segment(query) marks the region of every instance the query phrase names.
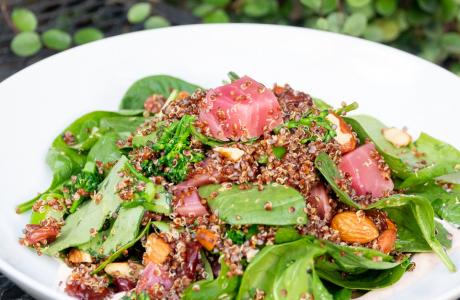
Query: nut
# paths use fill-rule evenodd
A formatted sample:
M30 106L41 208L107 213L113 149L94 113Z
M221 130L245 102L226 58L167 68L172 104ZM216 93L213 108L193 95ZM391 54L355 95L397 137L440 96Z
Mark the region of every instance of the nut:
M146 250L144 257L144 263L146 264L150 263L161 264L166 261L171 251L169 244L164 241L161 237L154 233L153 233L148 236L147 241L145 246Z
M92 263L93 260L90 254L89 253L79 249L73 248L75 249L71 249L68 255L68 259L70 263L76 264L83 263Z
M117 262L115 263L111 263L106 266L104 270L106 273L113 277L122 278L124 278L136 280L138 279L140 274L143 269L143 266L139 264L131 262Z
M394 146L398 148L408 146L412 141L412 137L408 134L406 130L393 127L391 128L386 128L382 129L382 134L386 140L393 144Z
M387 254L394 250L397 234L396 230L390 229L385 229L379 236L377 240L377 243L380 251Z
M338 232L340 237L342 241L352 243L358 243L362 244L367 243L375 239L379 236L379 232L375 224L367 217L363 214L359 214L355 212L343 212L334 216L331 223L331 227Z
M346 153L351 151L355 149L357 144L356 138L351 130L344 120L340 117L334 113L329 113L326 118L336 127L335 130L337 135L333 138L341 145L340 149L342 153Z
M217 152L223 156L233 161L238 161L245 153L244 151L238 148L228 147L216 147L212 149Z

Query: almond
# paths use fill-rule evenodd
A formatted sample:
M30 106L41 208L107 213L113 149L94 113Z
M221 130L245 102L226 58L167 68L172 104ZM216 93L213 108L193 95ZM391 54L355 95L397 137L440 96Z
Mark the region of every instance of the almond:
M113 277L122 278L132 279L134 280L138 279L140 274L143 269L143 266L139 264L131 262L117 262L115 263L111 263L106 266L104 270L106 273Z
M157 264L161 264L166 261L171 251L171 247L160 237L157 234L153 233L148 236L147 241L145 246L146 250L144 257L144 264L153 263Z
M90 254L82 250L81 250L74 248L75 249L71 249L68 255L68 261L74 264L85 263L92 263L92 258Z
M334 113L329 113L326 118L335 126L336 136L333 138L341 145L340 149L342 153L346 153L351 151L355 149L357 144L356 138L350 128L343 119Z
M358 243L362 244L367 243L375 239L379 236L379 232L375 224L367 217L364 214L362 215L355 212L343 212L334 216L331 223L331 227L338 232L340 237L342 241L352 243Z
M385 229L379 236L377 240L377 243L379 248L383 253L387 254L394 250L397 234L396 230L392 229Z
M223 156L233 161L238 161L245 153L244 151L238 148L228 147L216 147L212 149L217 152Z
M398 148L408 146L412 141L412 137L404 130L393 127L391 128L386 128L382 129L382 134L386 140L393 144L394 146Z

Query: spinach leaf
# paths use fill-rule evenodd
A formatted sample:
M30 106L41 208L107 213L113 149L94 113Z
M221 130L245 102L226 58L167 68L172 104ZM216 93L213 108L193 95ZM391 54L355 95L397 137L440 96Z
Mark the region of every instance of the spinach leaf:
M371 205L366 209L381 209L387 211L390 218L396 222L397 226L402 228L408 224L417 224L421 236L431 248L435 252L450 271L455 271L456 267L447 254L441 244L436 237L435 232L434 212L428 200L424 197L411 195L393 195L389 197L382 199ZM400 212L404 209L404 215ZM395 220L399 218L401 220ZM415 226L409 225L415 228Z
M255 290L258 289L265 292L265 295L273 297L274 291L274 283L290 264L301 259L312 249L312 254L319 255L325 252L312 245L307 239L301 239L297 241L277 245L267 246L258 253L250 263L244 272L237 298L238 300L243 299L252 299L254 295ZM298 283L302 285L306 283Z
M133 208L120 208L118 215L116 219L111 228L107 238L102 245L100 253L102 252L103 256L108 256L123 246L135 239L138 234L140 224L144 215L144 211L143 207L137 207Z
M281 227L277 229L275 236L275 242L276 244L280 244L294 241L299 239L302 237L294 227Z
M333 293L334 300L350 300L352 296L352 291L351 289L343 288Z
M224 300L229 299L234 299L238 291L238 288L241 280L241 276L236 276L228 277L227 274L230 268L221 260L221 269L217 278L213 280L202 280L191 284L184 292L182 300L197 300L220 299ZM196 285L200 289L193 290Z
M432 206L436 214L441 218L447 221L455 224L460 225L460 185L456 184L449 188L449 190L446 190L440 186L433 182L431 182L426 184L411 188L406 192L408 193L422 196L430 200Z
M137 128L149 119L142 117L131 116L133 117L119 116L120 117L110 117L101 119L100 124L100 128L104 131L112 131L117 133L120 137L122 139L129 137L131 133L135 132Z
M208 185L199 188L199 193L202 198L206 199L209 206L216 215L225 222L233 225L254 224L277 225L285 225L306 224L307 217L304 211L305 205L305 201L302 195L294 189L289 187L276 184L264 185L264 190L259 191L257 186L253 186L247 189L241 190L238 185L234 185L230 188L226 188L221 185ZM215 199L211 196L217 193Z
M56 193L44 193L39 199L46 203L49 201L53 201L57 200L63 208L60 210L55 209L54 207L47 204L45 204L41 210L37 212L38 211L33 211L31 215L31 219L30 224L40 224L40 222L46 219L51 217L57 220L63 220L64 215L66 212L65 206L63 202L63 195Z
M369 290L391 286L401 278L406 271L410 264L410 262L406 259L401 263L392 268L384 270L369 270L362 273L356 274L343 273L337 266L336 264L329 262L324 259L319 259L316 263L316 270L320 278L333 283L339 286L350 289Z
M344 118L350 124L358 135L362 143L367 138L373 141L377 149L390 167L395 175L405 180L400 185L401 188L406 188L424 183L440 176L459 172L460 151L448 144L438 140L424 133L411 145L407 147L399 148L395 147L382 136L382 129L387 127L379 121L369 116L361 115Z
M121 202L121 200L116 192L118 183L123 179L117 174L125 167L128 160L123 156L112 169L106 178L101 184L99 194L103 197L99 202L93 201L88 201L82 204L76 212L68 216L59 236L48 248L43 252L50 255L55 255L60 251L69 247L76 246L86 243L91 240L92 236L100 230L108 216L109 216L117 210Z
M341 175L336 165L330 158L326 153L322 152L317 157L315 160L315 166L320 172L332 188L338 197L341 201L349 206L356 208L360 208L360 205L354 202L349 195L338 186L337 180L341 179Z
M365 270L371 269L378 270L390 269L398 265L399 263L393 261L393 257L376 250L362 247L355 247L338 245L331 242L321 240L321 241L314 239L313 243L325 249L328 255L333 258L337 266L341 271L353 273L359 273Z
M143 109L145 100L149 97L155 94L160 94L167 98L174 88L179 91L185 91L189 93L192 93L200 87L196 85L174 77L166 75L153 75L141 79L137 81L128 89L123 98L120 105L120 109Z
M132 247L136 243L143 237L148 235L151 226L151 222L149 222L143 229L137 237L133 240L121 247L115 252L111 255L93 271L91 274L96 274L100 272L110 263L114 261L128 249Z
M109 132L101 137L94 145L89 152L87 158L87 162L94 162L99 161L105 163L113 162L118 160L122 155L122 154L116 143L119 139L118 133L113 132Z

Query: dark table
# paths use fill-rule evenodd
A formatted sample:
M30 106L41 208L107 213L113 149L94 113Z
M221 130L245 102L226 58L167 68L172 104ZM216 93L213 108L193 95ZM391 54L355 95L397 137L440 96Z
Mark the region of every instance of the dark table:
M142 29L142 25L131 25L126 23L126 14L128 7L136 0L17 0L0 0L2 7L6 2L7 8L7 13L14 7L26 7L32 10L36 14L39 21L39 26L38 31L41 32L51 27L57 26L56 20L60 20L65 19L71 23L67 25L69 31L73 33L76 29L90 25L99 28L104 32L106 36L110 36ZM56 52L49 50L43 50L36 55L30 58L21 58L14 55L9 48L9 44L14 34L10 27L6 24L5 19L0 16L0 82L4 79L18 71ZM156 15L160 15L168 19L172 25L178 25L200 23L199 19L195 17L189 12L183 9L176 7L159 0L150 1L154 3L154 11ZM13 283L0 273L0 300L34 300L28 295Z

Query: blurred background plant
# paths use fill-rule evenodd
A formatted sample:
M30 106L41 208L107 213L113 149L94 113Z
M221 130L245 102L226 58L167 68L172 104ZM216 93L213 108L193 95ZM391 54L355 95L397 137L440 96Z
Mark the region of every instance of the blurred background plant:
M279 24L306 27L341 33L387 44L415 54L443 66L460 76L460 0L233 0L153 0L149 1L111 0L43 0L39 1L27 0L0 0L3 22L0 26L0 65L4 65L6 57L20 68L58 51L120 33L176 25L196 23L216 23L239 22ZM0 79L6 76L0 72Z

